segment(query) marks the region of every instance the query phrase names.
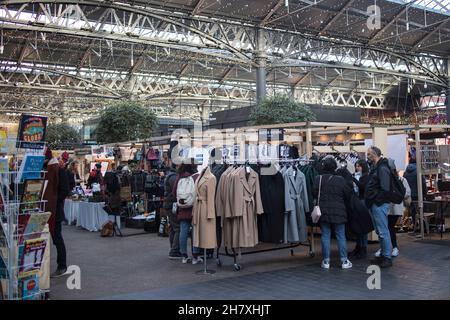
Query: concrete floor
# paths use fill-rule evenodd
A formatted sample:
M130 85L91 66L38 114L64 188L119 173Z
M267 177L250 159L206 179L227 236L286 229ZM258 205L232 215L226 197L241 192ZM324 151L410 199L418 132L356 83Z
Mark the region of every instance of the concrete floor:
M209 268L218 271L212 275L201 275L194 273L203 268L199 265L183 264L178 260L168 260L169 241L154 234L148 234L123 238L101 238L99 233L93 233L71 226L64 226L63 233L67 249L68 265L78 265L81 270L81 290L68 290L65 277L51 280L51 299L303 299L318 298L339 299L343 298L378 299L406 299L415 298L422 299L439 298L450 299L450 247L447 240L441 244L421 243L406 234L399 234L400 257L396 258L394 268L382 272L383 290L368 290L366 285L368 261L353 261L355 267L350 270L341 270L338 266L337 252L333 252L332 269L324 272L320 267L320 239L316 239L316 258L309 257L309 247L297 247L292 257L289 250L274 251L252 255L243 255L239 261L243 269L238 272L233 271L233 259L229 257L221 257L222 267L216 267L216 260L208 260ZM55 267L56 251L52 246L52 271ZM374 244L369 246L371 254L378 249L378 245ZM137 230L124 230L131 234ZM353 248L353 243L348 243L349 249Z

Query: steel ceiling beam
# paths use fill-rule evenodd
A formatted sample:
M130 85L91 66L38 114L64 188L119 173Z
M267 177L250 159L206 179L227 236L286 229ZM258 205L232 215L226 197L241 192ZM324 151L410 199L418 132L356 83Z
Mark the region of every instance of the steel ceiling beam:
M326 23L324 27L319 31L318 35L320 36L324 35L327 30L339 19L342 15L343 14L352 6L355 1L356 0L349 0L340 11L336 14L334 16L330 21Z
M282 7L285 1L286 0L279 0L270 10L262 20L260 24L261 26L265 26L268 22L271 17Z
M415 43L411 50L411 51L415 51L420 48L420 47L424 42L428 41L431 37L435 35L435 33L442 29L450 20L450 19L446 19L440 23L431 31L430 31L419 40Z
M412 3L404 5L404 6L388 23L381 29L376 32L371 38L368 43L371 44L373 44L380 35L382 34L398 20L401 16L405 14L411 4L415 2L414 0Z
M193 16L194 16L200 13L202 9L202 7L206 1L207 0L198 0L191 14Z

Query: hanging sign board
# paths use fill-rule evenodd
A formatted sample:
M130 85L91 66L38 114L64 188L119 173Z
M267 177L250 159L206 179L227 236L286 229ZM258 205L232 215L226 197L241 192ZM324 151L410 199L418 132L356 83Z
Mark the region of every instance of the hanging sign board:
M20 120L18 134L17 143L16 148L32 149L44 149L45 143L45 138L47 123L47 117L37 116L22 114Z
M259 141L261 142L280 141L284 141L284 129L279 128L277 129L260 129L259 132Z

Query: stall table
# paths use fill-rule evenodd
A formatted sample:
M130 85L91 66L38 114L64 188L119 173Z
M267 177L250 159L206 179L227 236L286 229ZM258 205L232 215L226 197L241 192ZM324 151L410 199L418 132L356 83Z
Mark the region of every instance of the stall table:
M69 224L73 224L76 220L76 225L85 229L89 231L93 232L101 230L102 226L109 220L114 221L116 217L109 215L103 208L106 203L99 202L74 201L70 199L66 199L64 207L66 220L67 220ZM117 218L116 221L120 229L120 218Z

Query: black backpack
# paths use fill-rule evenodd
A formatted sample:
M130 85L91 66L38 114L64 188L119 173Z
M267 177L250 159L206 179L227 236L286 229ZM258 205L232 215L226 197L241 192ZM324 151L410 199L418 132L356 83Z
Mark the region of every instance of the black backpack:
M156 196L159 194L159 177L151 174L149 174L146 176L145 185L145 192Z
M401 180L398 176L397 177L391 169L390 190L388 197L388 199L391 203L398 204L402 203L404 201L406 193L406 189Z

